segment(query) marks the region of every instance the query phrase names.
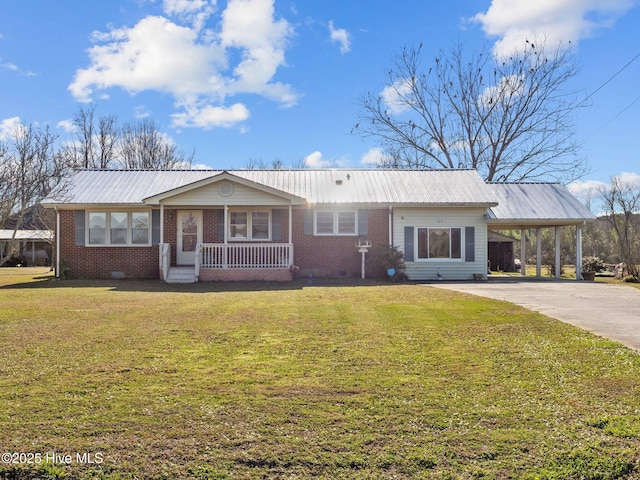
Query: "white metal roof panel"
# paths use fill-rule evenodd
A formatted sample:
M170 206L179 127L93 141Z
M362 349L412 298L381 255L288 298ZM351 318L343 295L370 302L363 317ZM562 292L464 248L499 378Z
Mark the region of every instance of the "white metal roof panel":
M361 203L436 205L489 205L497 203L491 192L478 174L471 170L451 170L433 171L397 170L325 169L321 170L258 170L234 171L230 173L263 185L267 185L305 199L309 202L318 204Z
M46 200L43 204L78 204L82 205L99 204L132 204L143 203L143 199L170 190L219 174L221 171L207 170L191 170L187 171L173 170L154 171L150 170L84 170L76 173L58 194Z
M406 170L306 170L228 170L228 174L305 199L308 203L323 204L376 204L455 205L492 205L496 203L494 195L476 172L471 170L418 171ZM135 170L87 170L76 173L69 182L62 199L49 198L44 204L73 204L80 205L121 204L126 205L142 203L145 199L219 175L224 172L213 170L173 170L157 171Z
M502 222L520 220L524 222L555 220L564 220L578 223L595 217L587 208L562 185L553 183L491 183L487 185L493 193L498 202L497 206L491 208L489 212L489 221Z

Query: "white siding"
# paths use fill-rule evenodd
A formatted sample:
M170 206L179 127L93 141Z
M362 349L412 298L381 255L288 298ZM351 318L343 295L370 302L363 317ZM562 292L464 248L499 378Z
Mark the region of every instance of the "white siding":
M405 261L406 265L406 273L410 280L436 280L439 268L444 280L465 280L472 279L475 274L487 274L487 230L485 214L486 208L458 208L454 207L438 208L415 208L393 208L393 244L404 252L405 244L405 227L414 227L414 236L417 228L425 227L430 228L462 228L462 258L448 260L417 260L410 262ZM474 227L475 231L474 254L474 262L465 262L465 227ZM417 245L414 240L414 251Z
M166 200L166 205L185 206L218 206L222 205L237 206L276 205L288 205L289 201L287 199L253 188L237 183L224 180L223 182L217 182L171 197ZM229 195L223 196L220 192L218 188L221 183L228 183L233 185L233 192Z

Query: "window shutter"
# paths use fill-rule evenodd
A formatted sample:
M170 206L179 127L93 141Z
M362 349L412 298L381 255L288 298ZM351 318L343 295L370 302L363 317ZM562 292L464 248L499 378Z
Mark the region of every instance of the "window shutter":
M223 242L224 240L224 210L222 209L217 209L216 212L216 225L217 229L216 232L217 241L219 242Z
M313 235L313 211L309 209L305 209L307 210L304 210L304 235Z
M414 261L414 226L405 226L404 231L405 238L404 241L404 257L405 261L412 262Z
M75 246L85 246L85 210L76 210L75 213Z
M271 223L272 241L282 241L282 224L283 210L279 209L274 209L271 213Z
M475 227L465 227L465 262L475 262Z
M159 245L160 241L160 210L152 210L151 215L152 240L152 245Z
M368 236L368 218L369 210L365 209L358 209L358 236Z

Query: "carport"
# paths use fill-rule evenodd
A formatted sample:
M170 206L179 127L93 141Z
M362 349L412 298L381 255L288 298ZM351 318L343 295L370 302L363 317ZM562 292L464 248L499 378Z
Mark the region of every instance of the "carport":
M582 228L586 222L594 220L595 216L584 206L563 186L557 183L488 183L498 202L498 206L488 209L487 216L488 229L492 231L503 230L521 230L521 239L525 239L528 230L535 229L536 235L536 276L541 278L542 262L542 250L541 233L543 228L553 228L555 235L555 277L560 279L561 267L561 244L560 227L572 227L576 229L576 280L582 280ZM520 253L521 263L521 274L525 276L526 260L526 241L521 241Z

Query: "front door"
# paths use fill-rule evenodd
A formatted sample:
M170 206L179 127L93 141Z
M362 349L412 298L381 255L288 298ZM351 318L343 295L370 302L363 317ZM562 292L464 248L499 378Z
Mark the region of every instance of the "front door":
M177 234L176 263L179 265L195 265L195 252L197 243L202 243L202 210L180 210L177 216Z

